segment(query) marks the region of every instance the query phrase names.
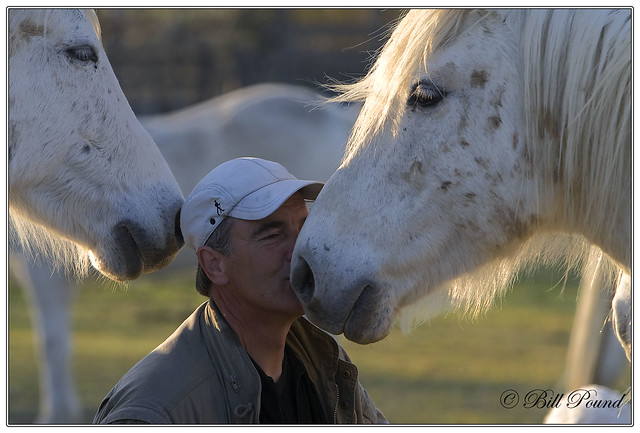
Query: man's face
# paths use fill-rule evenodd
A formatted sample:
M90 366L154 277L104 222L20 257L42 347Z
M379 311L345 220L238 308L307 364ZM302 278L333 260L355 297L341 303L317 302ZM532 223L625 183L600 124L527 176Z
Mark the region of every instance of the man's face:
M308 213L304 200L300 194L296 193L271 215L261 220L251 221L236 219L230 229L231 245L231 254L226 259L226 275L235 300L249 312L259 310L291 318L297 318L303 314L303 310L290 285L290 266L292 254L296 240Z

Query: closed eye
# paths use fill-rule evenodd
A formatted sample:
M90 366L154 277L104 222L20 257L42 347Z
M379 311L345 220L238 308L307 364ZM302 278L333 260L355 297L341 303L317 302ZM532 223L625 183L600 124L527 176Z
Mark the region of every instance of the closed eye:
M418 106L425 108L435 106L444 99L445 93L436 87L432 82L425 80L421 80L413 86L407 102L410 108L414 109Z
M271 240L277 238L280 234L280 232L275 232L266 235L261 238L261 240Z
M276 220L268 220L261 224L253 231L251 235L251 239L258 241L270 240L275 238L283 232L284 228L284 223L280 221Z
M92 46L88 45L81 45L66 49L66 54L73 59L83 62L98 62L98 57L95 50Z

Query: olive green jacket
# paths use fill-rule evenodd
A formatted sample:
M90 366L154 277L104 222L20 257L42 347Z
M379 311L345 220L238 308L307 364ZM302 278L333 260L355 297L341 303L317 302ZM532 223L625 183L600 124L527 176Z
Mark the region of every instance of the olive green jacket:
M223 318L212 300L204 303L164 342L134 366L105 397L94 419L94 423L142 422L156 424L223 424L234 423L247 424L259 422L261 386L260 378L250 358L241 345L235 333ZM335 423L383 423L387 422L358 381L357 367L350 362L346 353L331 336L313 325L303 317L292 325L286 342L306 368L309 376L316 387L325 410Z

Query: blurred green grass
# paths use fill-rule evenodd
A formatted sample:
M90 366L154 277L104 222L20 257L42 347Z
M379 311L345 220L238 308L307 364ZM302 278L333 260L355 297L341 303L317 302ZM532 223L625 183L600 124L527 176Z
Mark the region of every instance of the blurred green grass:
M450 314L435 318L406 335L395 329L389 337L378 343L362 346L340 339L359 369L361 382L390 422L398 424L540 423L547 410L517 408L505 409L499 403L500 395L508 389L524 392L537 388L559 390L576 303L577 283L572 278L562 287L560 274L547 270L519 283L488 312L475 319ZM194 290L192 274L162 277L146 276L124 288L111 283L101 284L91 279L78 288L73 309L74 347L73 368L85 415L85 421L90 422L103 397L127 370L165 339L205 299ZM38 403L38 380L29 313L22 292L16 282L10 279L8 311L9 317L8 364L8 407L10 424L31 423L35 417Z

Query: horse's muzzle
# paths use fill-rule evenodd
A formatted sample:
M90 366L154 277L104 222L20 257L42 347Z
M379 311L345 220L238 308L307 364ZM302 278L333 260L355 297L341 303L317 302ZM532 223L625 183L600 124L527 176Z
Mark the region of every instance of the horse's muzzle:
M150 232L134 221L130 220L122 220L113 226L109 241L92 250L91 257L94 267L108 277L117 281L133 280L145 273L153 272L162 268L169 264L184 244L179 222L180 211L178 210L171 220L173 226L164 239L160 238L155 232Z

